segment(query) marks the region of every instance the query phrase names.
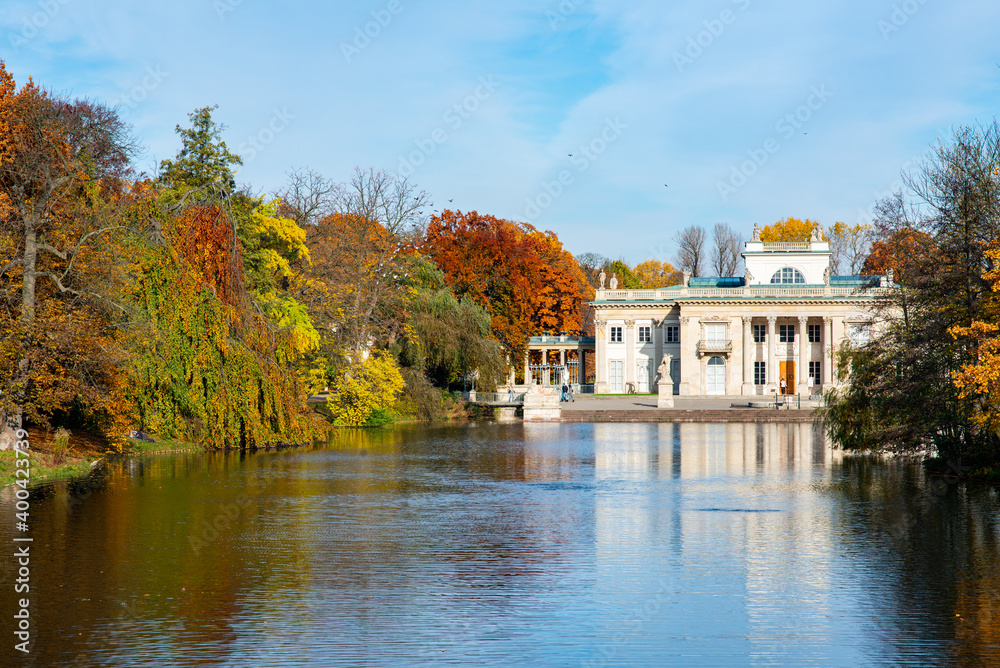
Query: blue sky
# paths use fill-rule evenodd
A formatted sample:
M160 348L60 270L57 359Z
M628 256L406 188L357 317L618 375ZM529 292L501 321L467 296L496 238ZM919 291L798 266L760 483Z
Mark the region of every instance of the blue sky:
M899 185L900 171L918 162L929 147L960 125L991 122L1000 107L1000 3L986 0L841 0L836 2L611 0L478 1L386 0L342 2L233 0L124 1L6 0L0 9L0 56L20 84L30 76L48 89L119 105L147 150L139 165L147 170L179 149L174 129L195 108L215 104L229 147L247 159L237 178L267 193L280 189L290 168L308 166L340 182L357 166L405 172L442 207L479 211L553 230L573 253L593 251L630 261L673 258L673 234L687 225L727 222L743 234L788 215L832 222L862 222L878 197Z

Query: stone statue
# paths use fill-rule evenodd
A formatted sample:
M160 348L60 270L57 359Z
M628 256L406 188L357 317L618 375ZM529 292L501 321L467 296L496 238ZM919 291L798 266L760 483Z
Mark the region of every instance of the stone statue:
M894 272L892 268L889 268L886 273L887 282L889 287L893 287L894 283Z
M604 290L606 278L606 274L602 267L602 269L599 275L600 289Z
M688 288L690 280L692 276L691 272L685 269L682 274L683 278L683 286Z
M616 273L613 273L611 278L610 281L610 288L611 290L615 290L617 289L618 281L616 277Z
M751 242L761 242L761 229L759 224L755 223L752 237Z
M811 236L811 242L822 242L822 234L819 226L818 225L813 228Z
M823 279L824 285L828 287L830 286L832 270L828 265L824 271L823 275Z
M753 275L749 269L745 269L744 284L749 286L754 279Z
M670 370L672 358L671 354L664 354L660 365L657 370L659 377L657 385L657 408L674 408L673 395L673 382L670 374Z
M670 370L672 355L668 354L664 354L661 363L657 369L657 373L659 374L658 384L672 384L672 379L670 375Z

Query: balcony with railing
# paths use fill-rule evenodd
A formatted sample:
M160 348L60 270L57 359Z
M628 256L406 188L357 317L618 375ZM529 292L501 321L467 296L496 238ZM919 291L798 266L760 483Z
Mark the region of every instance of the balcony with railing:
M704 339L698 342L697 347L697 351L699 355L730 355L732 352L732 340Z

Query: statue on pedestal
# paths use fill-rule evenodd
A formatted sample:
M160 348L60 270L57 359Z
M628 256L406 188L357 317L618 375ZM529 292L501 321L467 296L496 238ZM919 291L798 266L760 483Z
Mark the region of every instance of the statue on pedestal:
M751 242L761 242L761 233L762 231L759 224L755 223L752 237Z
M813 227L810 240L815 243L822 242L822 234L820 226L816 225L817 226Z
M660 365L657 370L659 374L657 408L671 408L674 406L673 399L673 381L670 374L672 355L668 354L664 354Z
M600 289L604 289L605 287L606 275L602 267L602 269L599 275Z
M610 289L612 290L616 290L617 288L618 282L616 277L616 273L613 273L611 278L610 281Z
M824 270L823 279L824 285L828 287L830 286L832 270L828 265Z

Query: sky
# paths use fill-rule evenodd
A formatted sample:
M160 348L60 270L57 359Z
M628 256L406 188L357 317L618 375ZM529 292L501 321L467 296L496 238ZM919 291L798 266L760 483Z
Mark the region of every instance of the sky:
M1000 106L1000 3L990 0L843 0L832 1L526 0L487 1L379 0L330 1L196 0L149 1L5 0L0 7L0 57L20 85L29 77L54 92L116 105L145 149L136 166L147 172L180 149L175 129L196 108L213 105L228 147L245 159L236 179L265 194L282 190L290 169L308 167L335 181L347 181L355 166L395 172L429 193L435 209L474 210L552 230L574 254L593 252L634 263L675 258L674 234L690 225L728 224L742 235L786 216L808 217L826 224L867 222L876 199L901 186L900 175L927 158L929 150L959 127L992 122Z

